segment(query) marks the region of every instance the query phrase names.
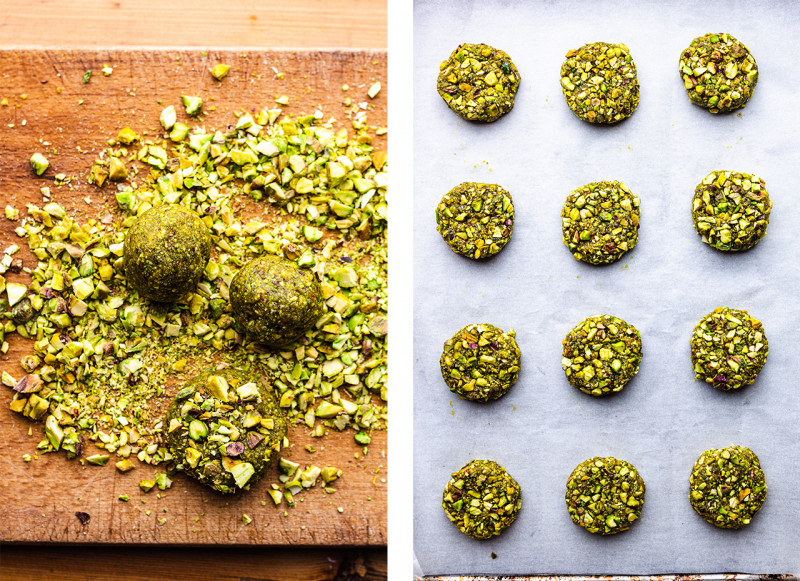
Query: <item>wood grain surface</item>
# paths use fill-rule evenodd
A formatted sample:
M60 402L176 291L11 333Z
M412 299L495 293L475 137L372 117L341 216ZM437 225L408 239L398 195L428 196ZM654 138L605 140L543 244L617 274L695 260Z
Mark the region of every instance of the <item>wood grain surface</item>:
M351 48L384 49L387 45L387 0L224 0L196 0L189 2L154 0L3 0L0 5L0 46L114 47L125 46L185 47L322 48Z
M268 548L228 548L211 551L205 549L120 546L105 547L73 546L48 546L46 552L35 546L0 547L0 579L11 581L84 581L88 580L141 581L208 581L214 579L229 581L374 581L387 578L386 549L298 548L291 550Z
M216 108L202 120L207 129L227 126L237 109L268 106L277 94L292 96L286 113L310 113L317 107L346 123L341 86L348 82L354 101L365 100L368 84L379 79L386 88L386 55L382 52L209 51L165 50L75 50L0 50L0 99L8 98L8 106L0 108L0 204L13 204L23 211L27 202L42 204L40 187L52 187L52 198L83 218L97 216L104 206L113 207L113 189L98 189L84 179L95 157L122 126L159 135L158 115L166 104L179 106L181 94L199 94ZM276 480L276 468L248 493L226 498L177 474L172 488L160 495L138 491L138 480L152 477L154 468L143 465L127 474L119 474L110 462L106 467L83 466L61 454L45 454L27 465L22 454L34 454L42 427L8 410L12 391L0 386L0 542L16 542L274 545L384 545L386 541L386 432L376 433L365 458L349 431L312 442L320 450L312 456L302 448L312 441L305 428L291 428L289 458L299 462L337 466L345 472L333 496L316 487L293 509L275 509L266 492L268 483ZM0 367L20 378L19 357L31 346L12 335L12 352L0 359ZM32 152L45 149L50 153L50 170L40 178L31 173L28 161ZM371 102L370 125L386 123L386 89ZM13 232L14 223L0 218L0 247L15 243L26 246ZM232 65L230 75L220 83L214 81L207 70L218 61ZM54 187L53 177L57 172L76 177L69 188ZM91 514L91 521L83 526L75 515L76 510ZM37 264L26 250L20 253L27 267ZM88 84L81 82L86 69L97 71ZM98 73L105 64L115 69L109 78ZM25 280L25 273L7 275L7 280ZM275 78L272 66L285 73L285 79ZM242 523L243 512L254 519L248 526ZM378 137L375 146L385 150L385 138ZM116 500L120 494L129 494L130 502Z

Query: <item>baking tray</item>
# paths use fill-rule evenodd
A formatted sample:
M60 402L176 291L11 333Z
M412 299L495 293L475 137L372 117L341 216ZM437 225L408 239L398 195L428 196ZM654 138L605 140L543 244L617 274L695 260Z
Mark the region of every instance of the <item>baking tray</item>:
M658 575L683 571L711 574L730 570L788 574L800 572L800 531L797 526L798 438L797 329L800 324L795 296L800 280L796 219L800 214L796 185L798 117L788 109L800 91L793 41L800 6L790 2L728 2L709 4L674 0L657 4L577 1L520 3L488 0L481 2L416 2L415 7L415 314L414 318L415 442L415 549L419 575L490 574L549 574ZM569 191L597 180L623 180L642 200L639 246L612 266L594 267L575 261L562 243L560 210ZM559 85L559 70L567 50L598 40L627 43L638 68L642 103L630 119L610 128L593 126L578 120L566 106ZM725 254L705 246L693 229L690 210L695 185L715 168L755 173L764 179L775 205L767 237L749 253ZM688 341L695 323L721 304L745 309L764 322L771 349L767 364L754 386L734 393L719 392L693 380ZM748 527L739 531L719 530L696 516L687 499L689 471L702 451L734 443L750 446L760 457L770 491L763 509ZM644 356L638 376L618 395L597 400L568 385L560 365L562 338L582 318L601 313L617 315L637 327L643 335ZM438 66L460 42L484 42L507 51L523 76L514 111L491 125L468 124L449 111L434 89ZM515 330L522 353L522 372L516 386L498 402L480 406L459 399L443 385L438 363L443 341L465 324L484 321ZM647 483L647 500L640 520L629 532L611 537L592 536L571 523L564 505L565 481L578 462L596 455L611 455L633 462ZM715 116L690 104L676 69L680 53L697 35L726 31L748 44L759 65L760 79L751 103L737 113ZM515 197L516 217L513 239L496 258L479 264L453 254L435 230L434 210L443 193L464 180L501 183ZM451 473L473 458L491 458L504 465L523 487L523 508L517 522L496 539L479 543L457 532L441 510L441 493Z

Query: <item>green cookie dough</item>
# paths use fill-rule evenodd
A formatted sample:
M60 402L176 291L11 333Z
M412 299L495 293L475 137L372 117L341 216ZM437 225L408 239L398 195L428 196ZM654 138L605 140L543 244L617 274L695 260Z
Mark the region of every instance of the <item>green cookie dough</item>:
M445 341L440 363L442 376L451 391L468 400L479 402L485 402L497 399L506 394L518 379L521 359L520 350L514 338L514 331L506 333L491 324L472 324L461 329L451 338Z
M506 471L502 466L491 460L472 460L453 474L445 487L443 494L442 506L449 520L464 534L475 539L488 539L499 534L514 522L522 506L522 499L520 486Z
M728 171L713 171L698 184L692 202L692 216L696 230L707 244L721 251L740 251L752 248L766 235L772 204L762 179L751 174Z
M498 185L469 182L463 182L444 195L436 210L437 230L453 251L466 257L474 259L488 258L500 252L510 240L513 230L514 208L511 196L507 191Z
M628 251L637 245L640 216L640 200L622 182L596 182L581 187L570 193L561 212L562 222L563 241L577 260L597 265L611 263L618 260Z
M437 85L437 91L451 109L462 118L472 121L493 122L513 108L515 96L520 83L520 75L510 58L505 52L484 44L474 44L466 43L458 46L446 61L441 62Z
M639 517L645 500L645 483L634 466L628 462L611 457L594 457L579 464L568 478L565 501L567 505L569 514L574 523L593 533L604 535L611 535L628 530Z
M129 229L124 242L124 262L127 281L141 296L157 302L173 302L194 289L199 281L209 260L212 242L209 228L192 210L176 204L165 204L146 211Z
M567 52L566 59L561 68L561 85L567 104L576 116L589 123L610 124L616 123L630 116L638 106L640 88L635 65L626 45L595 42Z
M563 341L562 365L569 383L587 394L598 396L620 391L638 372L642 356L642 346L641 335L637 329L619 318L607 315L600 315L587 318L569 332Z
M324 308L321 287L314 274L309 270L301 269L295 262L272 255L266 255L248 262L234 277L230 286L230 301L235 320L243 327L247 336L257 342L276 347L286 346L302 337L321 316Z
M721 33L710 33L694 39L689 47L682 52L679 61L679 70L691 102L708 110L713 114L732 111L745 106L747 101L751 98L758 80L758 68L755 60L745 45L729 34Z
M731 446L721 449L713 449L703 452L693 467L689 480L690 484L689 497L692 507L706 521L720 528L739 529L749 524L754 516L761 508L766 498L767 490L764 474L756 454L746 447L738 446Z
M238 369L228 368L221 370L204 372L194 377L181 388L169 406L164 424L166 442L178 469L183 471L189 476L221 493L230 494L242 489L247 490L267 472L273 459L280 450L287 432L287 422L271 390L266 387L257 375Z
M696 379L701 380L720 390L735 390L753 383L766 362L769 350L768 342L761 322L749 315L747 311L723 307L719 307L699 321L690 339L691 357Z

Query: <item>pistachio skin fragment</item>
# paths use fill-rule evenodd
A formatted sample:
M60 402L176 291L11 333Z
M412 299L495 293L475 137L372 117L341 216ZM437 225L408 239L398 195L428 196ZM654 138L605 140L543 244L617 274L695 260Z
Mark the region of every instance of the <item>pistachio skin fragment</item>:
M569 107L578 118L591 123L606 124L616 123L630 116L636 109L639 103L640 88L635 64L626 45L595 42L567 52L565 61L562 65L560 82L563 94Z
M751 97L758 81L758 68L755 60L745 45L729 34L723 33L709 33L694 39L688 48L681 53L678 69L691 102L706 109L713 114L728 112L744 107Z
M499 185L470 182L463 182L445 194L436 209L437 230L445 241L455 253L476 260L494 256L504 248L510 239L513 231L514 213L513 201L510 194Z
M514 522L522 506L522 495L520 486L502 466L491 460L473 460L452 474L443 492L442 506L448 518L461 532L470 537L483 540L499 535Z
M640 218L640 200L624 183L603 181L591 183L580 187L569 194L561 211L563 241L575 259L591 264L598 265L613 263L635 247L638 241L638 233Z
M194 289L199 281L209 260L212 242L210 231L196 213L189 209L175 204L165 204L146 211L127 232L124 243L124 254L125 272L128 283L143 297L160 302L172 302Z
M620 391L638 372L642 356L642 345L641 336L638 330L621 319L608 315L599 315L585 319L568 333L563 341L562 366L569 383L585 393L596 396L601 396Z
M722 307L717 307L697 324L690 339L691 358L696 380L703 380L714 388L726 391L735 390L753 383L766 362L769 350L768 342L761 322L750 316L747 311Z
M567 480L565 501L570 516L575 524L592 533L604 535L612 535L628 530L640 516L645 499L645 485L644 481L634 466L628 462L611 457L595 457L584 461L578 465Z
M762 507L767 495L767 487L764 475L757 455L747 447L732 445L726 448L708 450L702 453L694 466L690 475L689 499L694 510L706 521L720 528L739 529L750 523L753 517Z
M507 113L513 108L515 96L519 86L521 77L517 69L507 53L485 44L464 43L459 45L447 59L441 63L437 83L437 90L450 109L466 120L491 123Z
M287 421L271 389L256 374L233 368L209 371L196 375L184 385L170 404L164 422L164 435L168 449L175 459L176 467L197 481L223 494L231 494L243 489L248 489L267 472L274 458L280 450L287 431ZM244 401L239 397L223 402L210 387L218 383L220 377L234 392L243 385L256 384L257 395ZM207 428L206 436L196 439L190 435L189 426L194 422L203 422ZM247 420L255 415L261 419L257 424ZM240 473L246 474L246 481L238 477Z
M272 255L266 255L248 262L234 277L230 287L230 300L235 320L244 328L246 333L252 340L271 346L286 346L301 337L310 329L323 313L322 289L314 274L308 270L299 268L295 262Z
M443 379L451 391L468 400L478 402L486 402L498 399L507 393L516 382L519 376L521 360L520 350L514 338L514 332L505 333L499 328L489 324L471 324L461 329L451 338L445 341L440 361L440 367Z
M717 170L708 174L696 188L692 203L692 217L696 230L704 242L721 251L739 251L751 249L766 235L771 211L773 204L766 189L764 180L752 174L723 170Z

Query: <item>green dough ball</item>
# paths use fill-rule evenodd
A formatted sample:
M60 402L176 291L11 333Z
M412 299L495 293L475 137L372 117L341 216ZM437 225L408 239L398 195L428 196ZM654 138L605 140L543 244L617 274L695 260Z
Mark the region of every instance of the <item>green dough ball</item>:
M124 261L127 281L142 297L159 302L173 302L194 289L199 281L209 260L212 242L210 231L199 217L191 210L179 205L169 204L153 208L144 213L128 231L124 243Z
M633 249L637 244L640 218L640 199L630 191L624 183L616 182L595 182L580 187L569 194L561 213L563 242L569 249L575 259L594 265L608 264L617 261L627 252Z
M176 467L191 477L221 493L228 494L243 489L247 490L267 472L274 458L280 450L287 432L287 422L271 389L264 385L260 377L250 372L232 368L208 371L195 376L181 388L169 406L164 424L164 431L168 449L175 459Z
M244 328L248 337L257 342L276 347L285 346L299 339L310 329L323 313L323 303L321 287L314 274L309 270L299 268L295 262L272 255L267 255L248 262L234 277L230 286L230 300L235 320Z

